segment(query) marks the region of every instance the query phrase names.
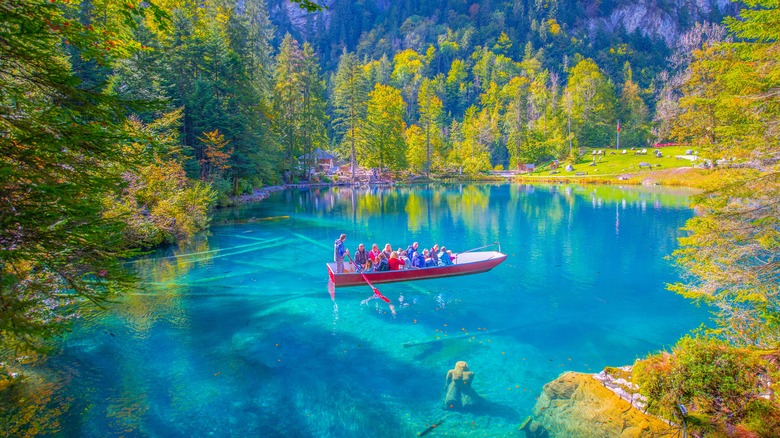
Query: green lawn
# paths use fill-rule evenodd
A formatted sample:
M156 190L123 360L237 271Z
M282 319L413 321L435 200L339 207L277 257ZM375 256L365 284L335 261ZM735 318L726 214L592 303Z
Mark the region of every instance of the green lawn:
M566 163L562 162L557 170L558 173L551 174L550 163L546 162L538 167L532 175L548 177L555 176L577 176L577 172L588 173L584 176L616 176L621 174L649 172L648 166L640 169L639 164L644 163L650 164L653 170L687 167L692 167L694 162L684 159L675 158L676 155L684 155L686 151L692 148L684 146L658 148L648 148L646 155L638 155L629 148L624 155L623 150L603 149L604 155L592 155L593 151L598 149L583 148L584 152L577 163L573 165L574 169L570 172L565 170ZM660 150L663 156L659 158L655 155L655 150ZM701 158L694 163L701 164Z

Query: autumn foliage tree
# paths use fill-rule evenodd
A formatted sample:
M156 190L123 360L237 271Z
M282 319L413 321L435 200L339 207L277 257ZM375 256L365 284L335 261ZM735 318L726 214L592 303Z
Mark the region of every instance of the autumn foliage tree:
M690 403L706 416L706 430L716 433L737 430L751 436L775 436L780 425L780 405L775 396L758 397L777 372L777 348L780 343L780 242L780 149L780 93L780 67L777 62L777 49L780 38L780 4L770 0L750 0L737 18L725 21L731 37L706 44L694 52L680 102L681 114L673 127L678 137L694 142L710 157L727 157L720 165L739 164L737 168L716 170L717 176L705 192L695 197L693 204L699 213L685 224L687 235L680 239L680 247L672 256L684 270L684 280L669 286L671 290L713 309L715 326L705 330L701 337L683 339L671 353L650 356L634 370L642 390L657 411L672 419L672 410L680 403Z
M361 145L358 155L360 164L366 167L395 170L401 170L406 164L406 150L403 136L405 125L403 120L405 104L400 91L394 87L378 84L369 95L366 118L360 129L361 137Z
M707 87L690 85L684 99L687 114L676 128L680 132L685 126L698 125L689 134L700 139L713 157L739 158L745 168L726 173L704 194L695 198L695 205L702 213L688 222L686 228L691 234L681 239L681 248L674 253L677 261L691 275L688 282L675 285L671 288L687 297L705 302L718 309L716 333L739 345L767 347L780 343L780 306L777 299L780 293L780 229L777 222L780 217L780 148L780 95L780 72L774 51L780 39L780 26L776 1L752 1L749 8L742 11L741 18L726 21L735 41L712 44L695 53L690 81L697 84L707 77ZM691 121L698 114L698 122Z
M203 156L200 161L201 173L201 179L204 181L214 181L222 178L230 166L229 160L233 150L228 148L229 141L217 130L206 132L198 139L203 145Z

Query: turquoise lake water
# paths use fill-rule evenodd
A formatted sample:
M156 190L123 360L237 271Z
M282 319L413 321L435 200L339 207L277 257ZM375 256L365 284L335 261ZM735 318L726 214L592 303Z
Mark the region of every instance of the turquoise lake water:
M123 298L109 309L88 311L47 365L65 381L63 392L72 401L61 421L64 436L233 436L338 437L415 436L433 422L446 421L429 436L517 436L519 423L529 414L544 384L565 371L598 372L606 366L621 366L676 342L679 337L707 320L707 313L664 288L679 277L667 256L674 250L684 222L692 216L684 194L640 188L511 185L507 184L363 189L329 188L282 191L263 202L217 213L211 233L185 247L166 248L131 264L140 273L143 289ZM364 301L373 294L367 286L336 289L334 301L328 291L325 262L332 260L333 242L341 232L347 233L346 245L353 252L358 243L403 246L416 241L429 248L435 241L458 252L499 240L508 260L488 273L443 279L380 285L379 290L396 303L395 317L381 300ZM473 387L485 401L466 413L443 410L445 375L461 359L475 372Z

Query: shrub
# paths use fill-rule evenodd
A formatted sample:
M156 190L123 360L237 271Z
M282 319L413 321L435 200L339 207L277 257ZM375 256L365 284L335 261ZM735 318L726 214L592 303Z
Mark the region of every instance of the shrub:
M232 191L232 184L227 180L223 179L219 179L211 182L211 187L216 193L215 201L217 206L223 207L230 205L231 201L230 194Z
M744 428L763 436L775 436L780 430L780 408L777 404L763 398L759 398L750 402L747 407L745 419L743 423Z
M734 347L721 340L704 337L683 337L670 354L666 352L651 356L636 364L633 371L633 381L639 385L641 394L647 397L649 402L648 410L674 421L676 405L682 404L707 416L715 423L735 425L747 418L754 430L766 427L754 413L764 408L758 401L762 383L761 378L767 374L766 365L756 353L748 349ZM772 404L773 410L778 408Z
M253 176L251 179L251 183L253 191L254 190L259 189L263 187L263 183L261 179L256 176Z
M238 179L237 190L236 195L248 194L252 194L254 190L254 184L249 180L241 178L242 179Z

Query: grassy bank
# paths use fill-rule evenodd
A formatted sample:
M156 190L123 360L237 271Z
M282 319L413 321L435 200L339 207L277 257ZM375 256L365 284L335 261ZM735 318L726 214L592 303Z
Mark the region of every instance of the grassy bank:
M565 182L583 184L612 184L657 185L702 188L706 188L711 180L714 171L695 167L693 165L703 163L701 157L695 161L679 157L686 156L691 147L682 147L648 148L644 154L639 150L626 150L586 149L577 163L573 165L571 170L566 170L565 164L561 163L557 168L549 162L543 164L530 174L519 174L513 179L519 182L538 183L542 182L551 183ZM660 151L661 155L657 156L655 151ZM601 150L601 154L593 153Z

